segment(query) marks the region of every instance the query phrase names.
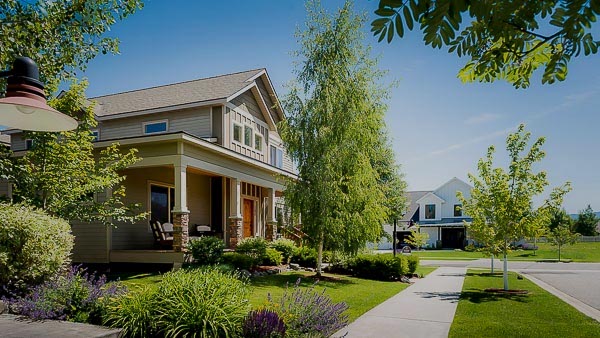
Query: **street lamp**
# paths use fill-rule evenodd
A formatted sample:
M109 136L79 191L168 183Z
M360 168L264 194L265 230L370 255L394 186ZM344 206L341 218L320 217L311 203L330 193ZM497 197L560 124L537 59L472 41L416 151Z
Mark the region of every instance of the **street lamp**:
M44 90L44 86L39 80L39 71L37 66L34 61L27 57L19 57L14 61L12 69L4 71L0 71L0 78L7 77L7 88L5 97L0 100L0 125L23 130L56 132L75 129L78 125L76 120L58 111L47 105Z

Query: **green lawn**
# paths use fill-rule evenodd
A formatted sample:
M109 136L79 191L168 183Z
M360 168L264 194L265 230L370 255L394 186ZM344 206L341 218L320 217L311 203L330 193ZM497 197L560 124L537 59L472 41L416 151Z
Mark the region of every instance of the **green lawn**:
M510 272L509 281L509 288L514 289L528 290L530 294L507 296L484 292L485 288L502 288L502 274L491 275L480 270L469 270L467 274L454 320L451 327L449 337L600 337L600 323L584 315L569 305L526 279L518 280L516 274Z
M317 283L316 288L320 291L326 287L326 293L336 302L345 301L349 307L347 313L351 322L359 316L407 287L408 284L397 282L386 282L369 280L339 275L326 274L326 276L332 276L340 280L322 280ZM252 307L259 307L267 303L267 294L271 294L274 300L278 300L283 293L288 282L291 288L299 277L301 280L301 287L309 287L316 281L309 276L315 274L310 272L287 272L281 274L265 276L251 279L250 284L251 291L249 298ZM133 289L143 286L156 284L161 279L161 275L157 273L133 274L111 274L110 280L120 279L128 288ZM428 266L417 268L417 274L426 275L437 268Z
M575 262L600 262L600 242L581 242L574 245L566 246L562 248L561 258L567 260L571 260ZM442 260L473 260L481 258L488 258L490 257L479 252L472 252L448 250L427 250L425 251L413 251L413 254L418 256L423 259ZM556 248L547 243L538 243L539 248L534 254L533 250L516 250L509 253L509 260L524 260L528 261L547 260L555 260L559 257Z

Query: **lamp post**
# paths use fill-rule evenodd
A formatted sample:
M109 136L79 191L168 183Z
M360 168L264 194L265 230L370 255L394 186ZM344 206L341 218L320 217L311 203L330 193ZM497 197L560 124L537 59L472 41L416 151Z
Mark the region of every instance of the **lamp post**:
M44 90L44 86L39 80L39 71L37 66L34 61L27 57L17 57L13 63L13 68L5 71L0 71L0 78L7 78L7 88L5 97L0 100L0 125L23 130L57 132L75 129L78 125L76 120L58 111L47 105Z

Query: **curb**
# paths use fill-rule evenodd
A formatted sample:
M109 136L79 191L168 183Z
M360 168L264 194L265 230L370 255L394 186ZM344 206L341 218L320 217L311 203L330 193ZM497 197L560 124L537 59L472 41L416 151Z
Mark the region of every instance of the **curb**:
M595 320L600 322L600 311L563 292L544 282L536 278L521 270L514 270L524 276L531 281L542 288L556 296L582 313Z

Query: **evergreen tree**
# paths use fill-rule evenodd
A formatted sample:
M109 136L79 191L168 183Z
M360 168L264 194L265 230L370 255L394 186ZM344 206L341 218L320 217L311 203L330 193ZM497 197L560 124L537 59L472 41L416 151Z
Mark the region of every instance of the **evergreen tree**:
M589 204L585 209L579 212L577 220L574 222L573 227L574 231L584 236L594 236L598 234L597 229L598 223L600 220L596 215Z

